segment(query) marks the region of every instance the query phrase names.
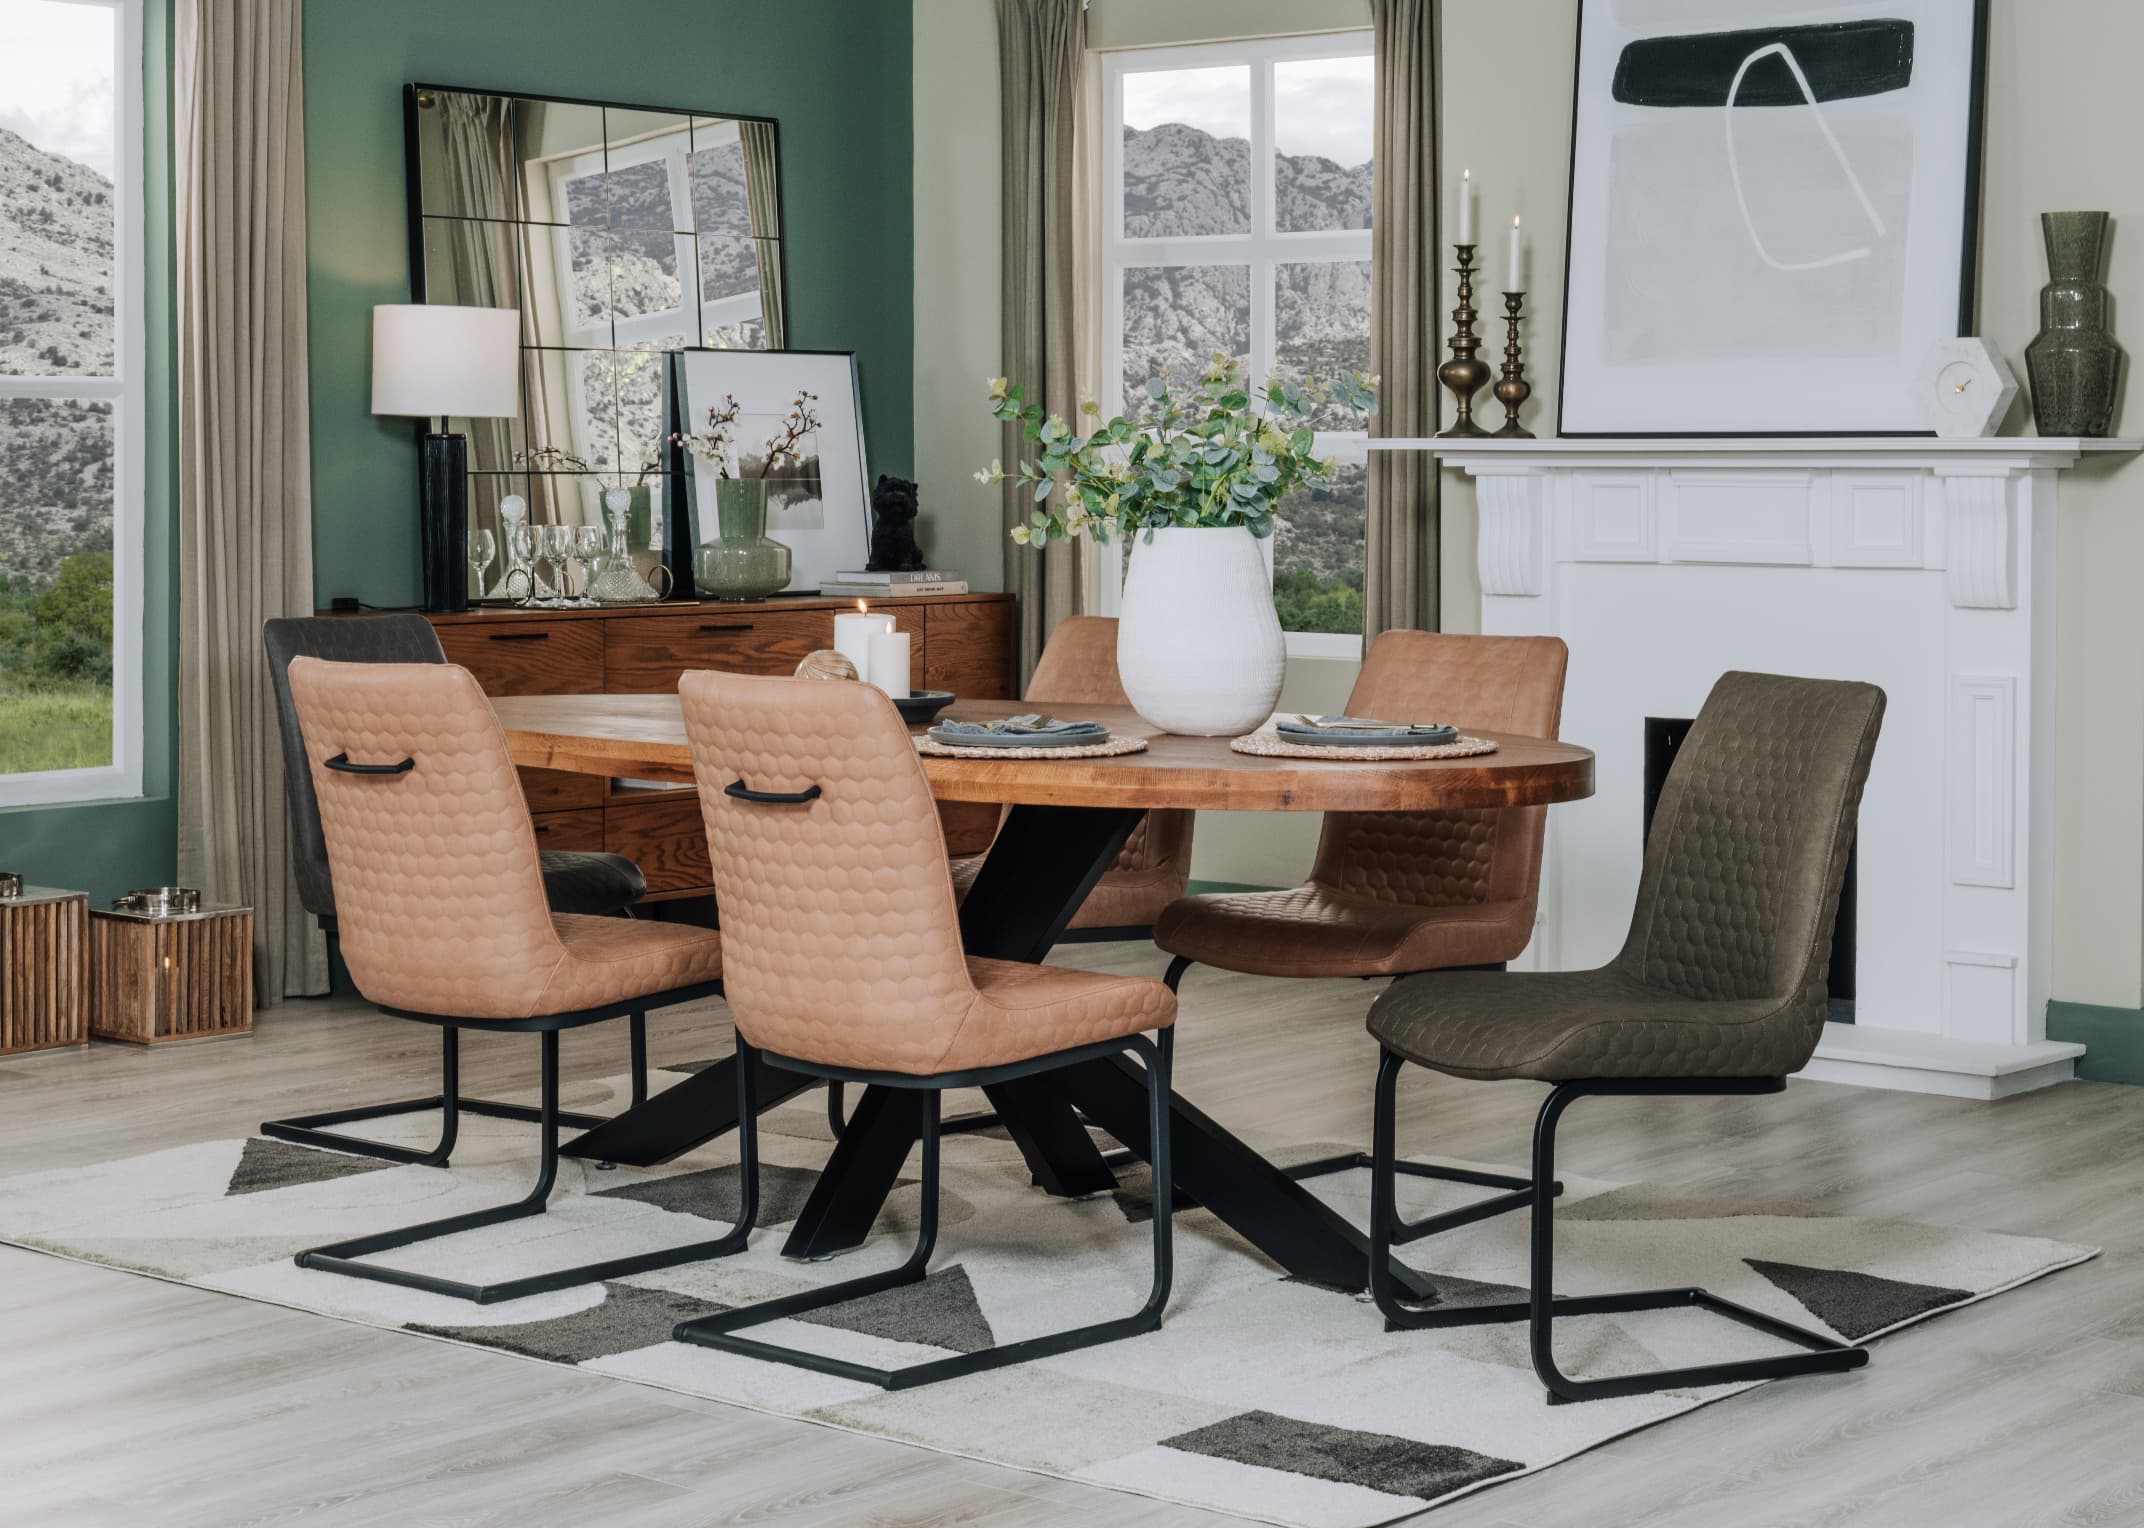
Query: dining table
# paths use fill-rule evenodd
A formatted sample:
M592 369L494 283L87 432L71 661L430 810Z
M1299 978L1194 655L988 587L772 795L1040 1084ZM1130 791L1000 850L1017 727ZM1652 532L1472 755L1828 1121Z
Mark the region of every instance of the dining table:
M1117 737L1145 739L1145 750L1105 757L946 757L921 754L922 767L939 802L994 804L1005 809L1001 827L959 911L969 955L1030 963L1045 960L1146 811L1160 809L1297 812L1413 812L1548 805L1591 795L1595 760L1590 750L1560 741L1482 733L1494 752L1421 760L1303 758L1236 752L1229 738L1166 735L1126 707L1080 704L1076 716L1101 722ZM1201 1205L1294 1277L1355 1291L1367 1285L1367 1239L1352 1223L1178 1092L1171 1099L1171 1155L1178 1205ZM1130 1058L1107 1058L987 1089L989 1101L1042 1191L1069 1197L1111 1191L1118 1181L1089 1127L1094 1126L1142 1160L1150 1156L1145 1074ZM495 697L493 704L518 765L660 783L693 784L693 761L676 694ZM864 1088L782 1250L788 1257L825 1257L861 1245L921 1135L914 1097L877 1086ZM735 1128L736 1062L728 1059L694 1073L581 1135L564 1150L581 1159L645 1166L666 1162ZM764 1065L756 1080L763 1109L819 1084ZM1015 702L957 701L946 718L986 723L1032 710ZM1404 1287L1419 1297L1432 1292L1416 1275L1397 1269Z

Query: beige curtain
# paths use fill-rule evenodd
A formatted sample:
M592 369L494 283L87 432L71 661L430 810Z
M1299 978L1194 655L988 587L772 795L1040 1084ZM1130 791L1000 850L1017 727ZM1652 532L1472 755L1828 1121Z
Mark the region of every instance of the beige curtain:
M779 240L779 176L775 126L769 122L741 121L739 125L751 232L757 241ZM774 350L786 348L786 329L779 243L763 242L756 245L759 289L765 349Z
M432 99L440 117L443 208L459 220L446 226L454 286L450 293L427 289L428 300L469 306L520 309L523 305L517 270L517 226L502 220L516 217L517 164L511 124L512 103L507 98L463 92L438 92ZM475 419L461 422L468 439L471 469L481 475L514 471L515 420ZM519 483L480 476L470 495L470 530L489 529L496 540L504 533L497 509L505 493L522 491ZM503 549L486 576L495 578L505 565Z
M301 25L302 0L177 0L175 104L180 518L179 874L214 898L254 909L256 992L262 1003L326 988L323 941L297 902L290 870L284 779L260 630L266 618L311 613L312 595Z
M1002 148L1002 371L1026 387L1028 400L1074 419L1080 384L1079 348L1086 329L1087 298L1083 256L1086 189L1083 140L1085 20L1082 0L996 0L999 41ZM1019 679L1022 690L1056 621L1081 609L1085 582L1081 543L1059 543L1039 551L1004 542L1005 588L1017 595ZM1006 531L1034 508L1030 494L1009 480L1003 487L1002 514ZM1002 458L1009 467L1026 448L1014 427L1005 429Z
M1371 370L1382 379L1373 434L1425 438L1437 431L1438 153L1434 0L1371 0L1375 55ZM1435 630L1439 624L1439 486L1436 462L1423 452L1375 452L1370 455L1366 525L1365 638L1393 628Z

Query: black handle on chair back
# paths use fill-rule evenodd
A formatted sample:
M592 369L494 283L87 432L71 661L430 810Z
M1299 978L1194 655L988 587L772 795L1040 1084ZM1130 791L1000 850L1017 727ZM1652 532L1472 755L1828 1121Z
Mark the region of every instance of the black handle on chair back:
M815 783L798 792L766 792L752 789L740 778L723 789L725 795L739 800L767 804L803 804L818 798L821 794L821 787Z
M360 764L351 762L346 752L323 761L326 768L340 772L363 775L394 775L408 772L414 768L415 758L411 757L394 764Z

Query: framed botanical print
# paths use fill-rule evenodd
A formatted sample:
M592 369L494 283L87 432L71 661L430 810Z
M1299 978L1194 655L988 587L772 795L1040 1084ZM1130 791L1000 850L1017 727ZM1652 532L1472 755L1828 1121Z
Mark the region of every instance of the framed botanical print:
M1713 0L1581 0L1559 424L1563 435L1788 435L1924 433L1911 384L1932 343L1972 329L1986 0Z

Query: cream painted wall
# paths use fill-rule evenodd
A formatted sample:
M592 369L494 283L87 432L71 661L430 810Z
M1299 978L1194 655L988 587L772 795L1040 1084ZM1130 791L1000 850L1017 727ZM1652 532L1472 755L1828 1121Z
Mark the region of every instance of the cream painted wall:
M2144 564L2144 466L2098 462L2065 479L2061 533L2054 996L2066 1001L2144 1007L2144 603L2135 592ZM2023 375L2023 349L2037 328L2037 291L2045 276L2036 214L2065 207L2108 208L2117 220L2109 279L2117 295L2144 294L2144 162L2128 151L2135 58L2144 55L2144 9L2127 0L1992 0L1979 327ZM976 379L994 372L997 200L994 24L988 0L916 0L917 290L917 459L940 550L985 587L996 586L995 503L952 480L996 452L993 430L965 410ZM1481 184L1485 227L1519 212L1531 232L1530 428L1553 434L1577 0L1444 0L1443 164L1447 186L1468 166ZM1366 25L1367 0L1093 0L1088 29L1096 47L1129 47ZM1309 865L1316 820L1207 814L1200 822L1194 872L1203 880L1288 884ZM1465 478L1448 473L1443 486L1442 585L1446 630L1478 630L1473 493ZM1354 664L1297 661L1282 703L1307 709L1344 702ZM2125 428L2144 432L2144 414L2125 408ZM2022 402L2012 430L2031 427Z

